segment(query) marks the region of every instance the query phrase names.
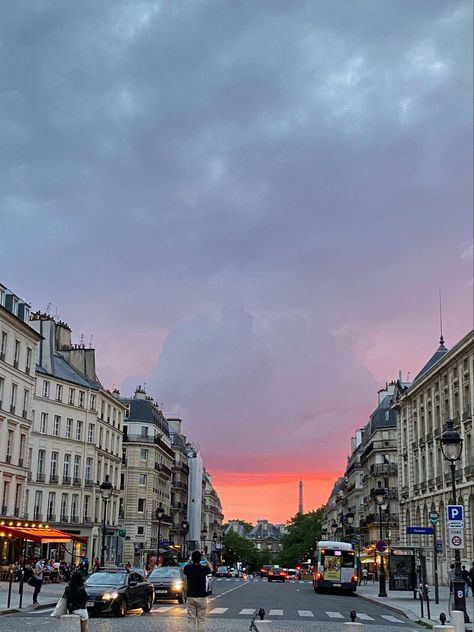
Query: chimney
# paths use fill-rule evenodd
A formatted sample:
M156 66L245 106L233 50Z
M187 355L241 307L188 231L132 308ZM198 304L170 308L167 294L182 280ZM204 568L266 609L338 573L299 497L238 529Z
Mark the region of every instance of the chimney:
M170 432L181 435L181 431L182 421L180 418L167 418L167 420Z
M146 393L144 389L141 385L138 385L136 388L134 396L134 399L137 399L146 400Z

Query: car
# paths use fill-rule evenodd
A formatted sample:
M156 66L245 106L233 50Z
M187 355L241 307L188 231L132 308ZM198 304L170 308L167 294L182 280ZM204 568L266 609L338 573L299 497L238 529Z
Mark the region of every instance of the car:
M104 569L95 572L86 579L85 588L88 597L86 607L90 615L103 614L112 614L119 617L124 617L129 609L140 608L145 612L150 612L153 606L155 593L153 586L143 575L136 571L129 572L124 569Z
M301 579L301 574L299 570L292 568L286 570L286 572L288 579Z
M268 572L268 581L280 581L284 582L287 578L286 572L281 568L277 567L272 567Z
M216 577L227 577L228 569L228 567L226 566L218 566L216 572Z
M149 575L148 580L153 584L155 591L155 602L161 599L176 599L181 604L185 602L186 598L186 581L182 569L176 566L166 566L155 568Z
M264 565L260 568L259 572L260 578L263 578L268 577L268 571L272 569L273 568L272 565Z
M229 568L227 573L227 577L238 577L239 575L239 574L238 570L232 567L230 568Z

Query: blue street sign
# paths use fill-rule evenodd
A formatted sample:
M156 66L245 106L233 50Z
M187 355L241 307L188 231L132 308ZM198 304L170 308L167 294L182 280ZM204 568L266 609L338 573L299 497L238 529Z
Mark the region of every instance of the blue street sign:
M461 505L447 505L447 516L448 522L459 522L464 520L464 507Z
M417 534L428 535L432 535L434 531L432 527L417 527L413 526L411 527L407 527L406 529L406 533L409 534Z

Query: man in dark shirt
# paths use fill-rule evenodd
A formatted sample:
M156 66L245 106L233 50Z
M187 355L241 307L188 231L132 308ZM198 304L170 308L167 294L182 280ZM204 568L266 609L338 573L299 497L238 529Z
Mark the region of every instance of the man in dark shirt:
M207 613L206 584L207 575L212 572L212 567L207 561L205 565L201 564L202 553L198 550L194 550L191 556L191 559L183 569L183 572L187 579L187 618L189 623L200 628L204 625Z

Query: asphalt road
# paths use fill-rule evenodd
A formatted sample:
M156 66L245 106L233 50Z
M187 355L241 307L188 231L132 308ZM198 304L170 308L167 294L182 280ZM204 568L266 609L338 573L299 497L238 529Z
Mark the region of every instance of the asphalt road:
M355 610L358 616L357 620L365 625L368 632L410 632L423 629L407 619L383 607L349 595L333 594L317 594L313 591L311 583L294 581L282 583L263 580L219 579L215 580L213 596L209 598L206 632L235 632L248 630L251 617L260 607L266 611L264 623L257 622L259 631L272 632L343 632L343 623L350 620L350 611ZM179 605L175 602L161 602L155 605L151 613L145 614L140 610L130 611L124 619L108 617L90 619L89 632L123 632L183 632L187 630L185 605ZM0 618L0 629L10 632L32 632L36 628L37 632L59 632L59 622L49 616L50 611L38 610L22 614L7 615Z

